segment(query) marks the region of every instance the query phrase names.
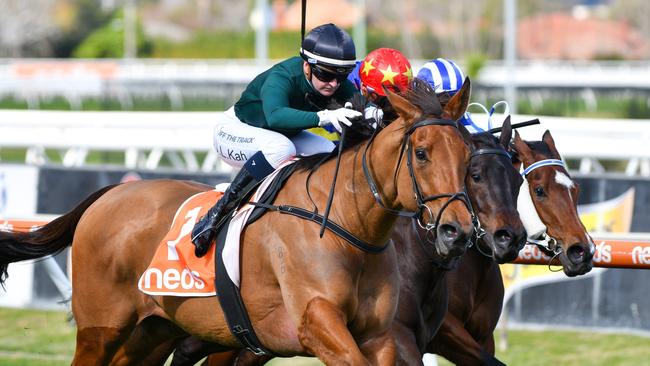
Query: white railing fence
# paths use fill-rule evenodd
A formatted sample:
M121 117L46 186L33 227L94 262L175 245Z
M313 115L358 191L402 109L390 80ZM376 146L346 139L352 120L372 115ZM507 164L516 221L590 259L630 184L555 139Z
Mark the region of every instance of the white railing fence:
M124 156L122 165L131 169L158 169L164 157L170 162L173 168L190 171L227 172L230 168L222 163L212 145L213 125L222 112L84 112L0 110L0 157L3 149L27 149L25 164L41 165L52 163L48 153L57 152L64 166L77 167L90 164L88 154L92 152L122 152ZM550 130L554 138L558 149L577 171L584 173L599 173L613 170L631 176L650 176L650 120L595 119L516 115L511 119L515 123L539 117L541 125L527 127L518 130L524 139L539 140L545 130ZM474 119L478 121L485 119L485 115L473 114Z

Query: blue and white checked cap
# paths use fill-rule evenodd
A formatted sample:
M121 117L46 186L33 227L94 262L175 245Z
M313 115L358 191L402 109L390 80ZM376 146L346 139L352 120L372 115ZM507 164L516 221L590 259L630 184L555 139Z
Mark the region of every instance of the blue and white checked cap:
M447 92L452 95L456 93L462 86L465 77L461 69L452 61L441 58L437 58L426 63L418 72L417 77L426 81L429 83L436 93Z

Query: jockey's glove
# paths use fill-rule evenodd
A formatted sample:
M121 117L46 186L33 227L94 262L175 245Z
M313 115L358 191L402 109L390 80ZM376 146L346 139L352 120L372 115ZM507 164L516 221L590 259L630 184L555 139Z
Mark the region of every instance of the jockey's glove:
M374 126L376 129L376 125L381 125L383 118L384 113L383 113L382 109L378 107L373 105L370 105L365 108L364 113L364 118L367 120L374 120Z
M352 126L350 119L358 118L363 115L359 112L351 109L345 108L340 108L335 110L324 110L317 112L319 119L319 126L322 127L330 125L334 127L339 133L342 131L342 125Z

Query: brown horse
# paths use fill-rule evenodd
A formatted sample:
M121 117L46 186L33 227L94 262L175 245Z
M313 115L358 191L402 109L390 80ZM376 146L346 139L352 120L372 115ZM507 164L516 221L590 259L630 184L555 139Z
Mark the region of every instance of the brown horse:
M427 352L439 354L456 364L465 365L491 365L500 364L494 358L495 347L493 333L501 313L504 291L503 283L499 267L496 262L474 250L470 250L463 257L457 269L449 273L447 280L450 289L449 308L439 332L427 348ZM571 181L565 167L557 165L547 165L531 171L526 177L535 208L542 221L547 227L548 233L559 245L556 249L565 273L569 276L584 274L592 268L593 241L582 224L577 213L577 205L579 190L577 183ZM514 143L517 158L522 160L514 162L528 168L534 164L552 159L561 160L550 132L546 130L541 141L525 142L516 133Z
M445 276L457 262L458 256L448 257L442 256L427 241L425 232L408 220L399 219L391 237L395 245L401 281L397 314L390 331L396 340L398 364L411 365L421 364L425 348L434 336L446 313L448 291ZM522 178L511 162L506 150L511 138L510 122L507 118L499 139L488 133L471 135L472 151L465 181L469 196L481 223L481 239L474 244L482 246L482 251L501 262L513 260L525 242L526 234L517 212L516 201ZM196 339L188 339L179 344L174 356L172 366L185 366L194 364L203 357L218 349ZM244 350L238 355L237 365L260 365L270 357L256 357ZM210 355L209 365L231 365L235 360L235 354Z
M504 128L499 140L489 133L473 134L472 139L474 147L466 177L466 185L473 207L479 218L481 225L480 238L475 240L476 251L480 250L500 263L514 259L525 243L526 233L519 217L516 206L517 198L522 179L511 163L510 158L506 152L511 136L509 118L504 124ZM448 295L454 289L447 289L446 274L459 263L451 265L436 260L436 255L425 248L421 248L421 234L417 233L417 228L398 227L393 236L398 252L398 260L402 282L399 296L398 311L391 329L397 344L399 365L415 365L422 364L422 357L428 344L437 332L447 311Z
M387 248L379 253L369 253L352 246L329 231L319 238L319 225L270 211L245 229L242 235L241 294L258 337L266 348L279 355L314 355L329 364L390 365L395 363L395 343L388 331L396 310L399 281L394 247L386 245L396 219L391 210L406 210L418 216L419 224L436 233L435 247L443 252L451 252L453 247L465 245L473 230L472 218L464 202L443 197L459 197L470 152L455 122L467 107L470 85L467 78L462 88L443 109L430 87L417 87L403 97L390 93L388 98L400 117L367 142L367 149L351 148L342 153L339 187L334 196L330 218L355 236L374 248ZM8 263L58 252L72 243L73 294L72 307L77 324L77 345L72 365L138 365L153 350L174 338L188 334L231 348L241 347L231 333L216 297L187 298L145 295L138 290L137 283L169 227L177 209L185 199L211 187L189 182L159 180L134 182L104 189L94 194L71 212L31 233L0 232L0 269L5 275ZM324 207L328 194L327 184L334 176L335 161L329 160L314 172L298 171L292 175L278 194L275 203L311 208L310 198L320 207ZM305 190L308 174L318 186L311 186L310 197Z

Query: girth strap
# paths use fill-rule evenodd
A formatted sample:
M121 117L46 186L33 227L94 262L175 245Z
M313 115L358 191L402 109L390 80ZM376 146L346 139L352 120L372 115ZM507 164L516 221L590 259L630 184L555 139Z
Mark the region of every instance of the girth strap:
M256 335L254 329L250 320L239 289L231 280L226 270L222 255L225 245L225 241L230 219L228 219L225 225L223 225L215 241L216 248L215 253L215 287L217 291L217 296L228 325L231 332L243 347L258 356L275 354L264 347Z
M330 220L325 220L325 228L346 241L353 246L365 252L373 254L378 254L384 251L388 246L390 242L389 240L383 247L377 247L358 238L344 228ZM319 224L323 224L324 217L316 212L293 206L287 205L280 205L278 206L261 203L255 203L251 202L250 204L268 209L268 210L277 211L284 214L290 214Z

